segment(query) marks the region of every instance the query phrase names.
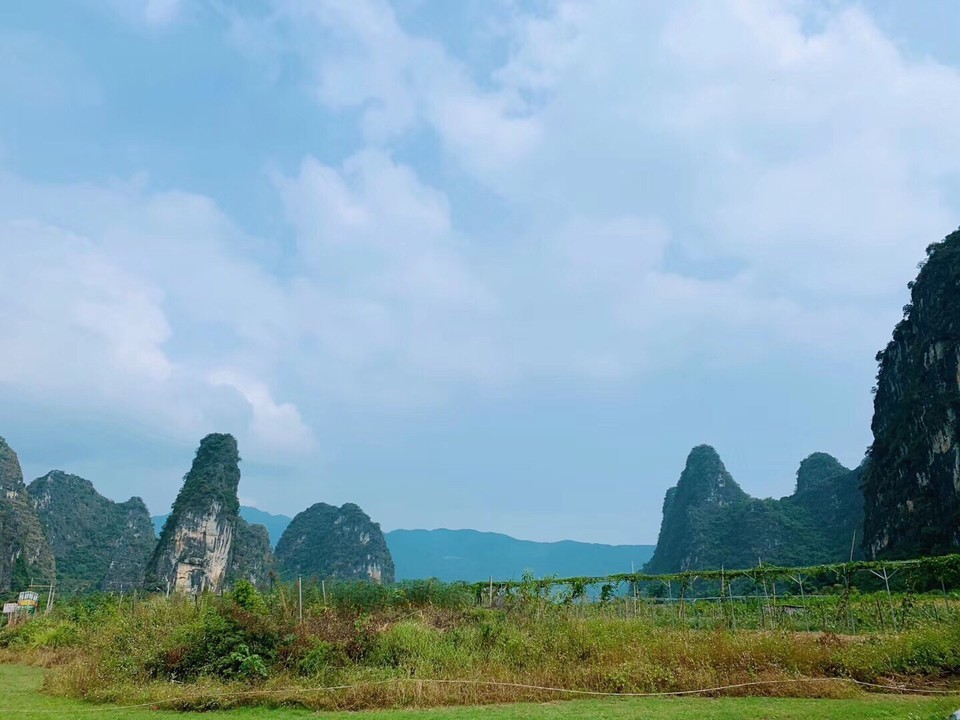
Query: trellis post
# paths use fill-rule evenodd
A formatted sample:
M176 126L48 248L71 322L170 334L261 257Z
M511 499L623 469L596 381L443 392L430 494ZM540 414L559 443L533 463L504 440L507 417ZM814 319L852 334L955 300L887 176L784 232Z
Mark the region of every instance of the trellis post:
M870 572L875 575L875 576L884 580L886 592L891 613L891 623L895 632L899 631L899 629L889 583L889 579L898 571L896 570L892 573L888 573L886 566L881 566L882 574L870 568Z

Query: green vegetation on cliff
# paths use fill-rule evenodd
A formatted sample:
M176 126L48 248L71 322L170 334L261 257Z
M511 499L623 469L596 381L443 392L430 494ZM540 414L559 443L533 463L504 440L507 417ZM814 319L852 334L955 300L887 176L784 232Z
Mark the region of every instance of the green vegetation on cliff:
M236 439L230 434L210 434L202 440L190 470L174 503L146 572L147 586L153 588L168 587L176 591L197 593L205 589L218 591L222 588L228 571L239 508L237 492L240 479L239 454Z
M230 563L227 575L227 585L233 585L239 580L245 580L257 587L264 588L269 586L271 575L275 570L275 563L267 528L262 525L249 523L241 517L237 517L233 540Z
M713 447L702 445L692 449L677 485L666 492L661 530L653 557L646 567L648 572L668 573L686 570L753 567L759 561L786 566L812 565L849 559L851 541L862 520L863 501L858 487L860 470L850 471L829 455L817 452L803 461L797 474L797 488L794 494L780 500L753 498L743 491L727 471Z
M865 496L865 544L871 556L892 558L955 552L960 543L960 230L927 248L927 257L915 281L910 284L911 298L888 346L876 357L879 364L872 427L874 440L869 453L870 461L862 482Z
M234 516L239 515L239 502L237 492L241 475L239 467L240 459L237 443L231 434L210 434L202 439L190 471L184 477L184 483L172 507L168 522L185 513L205 513L212 503L218 504L224 512Z
M45 536L40 522L26 489L18 457L4 439L0 437L0 592L23 589L32 582L41 583L52 581L56 573L56 566L53 554Z
M27 488L56 559L58 584L61 591L120 590L139 586L143 580L145 567L155 547L156 539L147 508L139 496L122 503L116 503L99 494L90 481L57 470L33 481Z
M276 548L276 554L283 577L292 578L298 576L347 580L374 580L382 582L393 582L395 578L394 563L379 524L375 523L356 504L348 503L340 507L317 503L296 516L284 532Z

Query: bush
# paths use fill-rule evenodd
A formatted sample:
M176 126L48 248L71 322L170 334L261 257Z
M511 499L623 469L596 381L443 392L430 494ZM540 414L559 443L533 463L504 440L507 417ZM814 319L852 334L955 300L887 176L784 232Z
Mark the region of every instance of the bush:
M275 660L284 638L280 627L264 616L249 612L239 605L223 603L205 609L191 622L178 629L171 637L170 641L152 661L147 663L147 669L151 676L182 681L207 676L230 680L236 679L249 680L265 679L268 675L268 665Z

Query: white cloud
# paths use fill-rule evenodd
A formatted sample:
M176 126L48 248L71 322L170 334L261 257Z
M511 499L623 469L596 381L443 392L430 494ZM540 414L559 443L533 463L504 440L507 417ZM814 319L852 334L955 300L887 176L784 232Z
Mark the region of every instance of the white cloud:
M0 306L4 307L0 327L6 341L0 351L0 385L49 405L65 404L153 427L175 437L191 440L224 424L235 427L233 404L206 378L211 367L240 366L252 375L272 373L287 337L284 322L285 294L270 277L235 252L243 239L207 198L179 193L150 193L137 182L110 187L38 185L7 174L0 176ZM237 431L267 453L276 440L273 424L290 432L290 444L302 440L306 432L296 426L296 407L272 403L266 383L243 385L253 411L249 428Z
M263 383L230 369L222 369L214 372L209 376L209 382L215 386L225 386L236 390L250 406L252 413L250 428L257 441L263 446L278 452L290 451L301 452L312 449L316 442L311 430L305 425L297 407L291 403L279 403L275 402L268 387Z
M21 384L37 390L45 387L56 393L73 390L93 396L106 389L126 385L124 392L111 392L113 400L120 400L130 385L162 385L171 378L174 368L163 347L172 333L160 303L160 291L127 272L101 253L92 242L55 227L29 222L7 222L0 225L0 243L5 261L0 265L0 306L5 308L0 320L0 332L6 339L0 351L0 382Z
M950 120L960 115L960 73L955 69L908 57L857 5L812 3L688 2L657 6L612 0L599 3L556 2L551 13L517 22L515 52L498 75L503 92L535 95L529 119L541 129L541 142L501 172L481 176L498 192L538 217L552 216L555 226L535 229L581 259L606 294L606 322L625 328L647 326L645 343L657 345L663 328L692 330L709 317L708 333L693 335L707 348L725 333L772 348L795 343L818 352L868 356L885 342L924 246L954 229L960 211L944 197L945 183L960 177L960 126ZM571 249L570 223L582 225L585 216L596 229L630 214L664 226L683 256L728 264L725 277L702 279L689 262L646 266L625 286L622 263L608 262L606 268L588 261L597 241L589 229L579 228L580 250ZM613 355L629 362L630 350L618 337L607 341ZM616 258L618 247L597 251L597 255Z
M472 268L469 242L454 232L445 196L422 183L411 169L395 162L383 152L370 150L349 158L339 170L306 157L296 176L274 178L290 219L297 230L303 273L293 290L300 330L324 357L350 364L330 368L337 386L385 400L395 396L437 395L438 385L466 380L495 383L504 371L496 342L497 298Z
M272 176L297 244L283 277L264 270L256 249L272 240L249 238L208 197L177 191L149 191L145 179L109 185L43 185L0 176L0 245L11 257L4 304L27 304L21 324L6 329L23 341L5 351L6 381L30 384L72 378L65 348L78 346L92 394L114 387L197 428L242 404L249 415L249 432L266 444L311 445L313 424L330 403L416 403L445 397L462 384L489 387L544 374L617 380L695 357L730 363L781 350L869 357L886 339L923 246L951 230L959 210L944 197L943 183L960 178L960 76L955 69L908 57L857 7L814 3L690 2L660 5L624 1L551 3L543 14L516 16L505 62L480 73L435 39L412 35L384 0L278 2L267 18L233 16L234 40L253 52L294 53L304 62L319 108L361 123L364 147L335 163L306 154L296 171ZM428 170L404 143L425 130L440 141L442 172ZM472 187L495 198L506 222L470 219ZM173 2L136 5L150 22L173 22L184 8ZM64 346L45 345L35 327L51 327Z
M477 80L437 42L405 32L386 3L324 3L300 14L302 32L337 41L303 43L299 52L317 70L319 99L328 107L363 109L371 142L388 143L424 123L436 132L448 154L507 202L517 218L512 237L487 240L509 250L486 260L483 284L495 294L511 352L505 376L547 371L620 377L703 352L742 360L766 351L795 347L816 353L871 357L897 317L906 284L925 245L950 230L957 210L944 203L939 184L958 170L956 110L946 98L960 98L955 70L907 58L860 9L811 3L690 2L657 6L613 0L601 3L555 2L544 14L516 16L509 59L488 77ZM358 214L355 195L306 166L334 207L310 200L312 232L346 232L330 225L334 216L354 239L372 227L382 243L406 220L399 215L385 223ZM696 264L727 266L719 276L702 278ZM431 217L446 217L437 203L405 201L401 204L431 208ZM371 176L391 170L369 164ZM344 166L343 178L355 177L355 168ZM530 135L501 131L523 126ZM444 226L437 234L463 234Z
M398 23L392 6L384 0L324 0L308 4L287 0L276 0L278 16L286 21L261 26L257 36L278 32L297 47L304 61L314 70L316 98L326 107L336 109L360 109L366 138L371 144L382 145L423 124L434 129L456 157L477 172L486 172L510 163L530 151L540 140L540 131L521 97L492 88L480 88L471 78L467 68L450 56L439 41L409 36ZM249 23L239 22L233 28L246 28L245 32L234 32L235 40L249 50L261 50L265 42L250 36ZM280 42L265 43L275 51Z

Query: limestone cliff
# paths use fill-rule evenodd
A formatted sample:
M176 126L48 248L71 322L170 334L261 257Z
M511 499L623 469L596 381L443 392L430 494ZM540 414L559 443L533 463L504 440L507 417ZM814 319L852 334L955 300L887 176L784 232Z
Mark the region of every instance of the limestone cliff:
M927 248L927 258L911 287L911 300L887 347L877 357L879 364L872 427L874 438L862 487L866 498L865 547L869 556L894 558L955 552L960 548L960 230Z
M779 565L806 565L847 559L853 533L862 523L862 497L859 491L859 472L849 470L829 455L817 453L804 460L798 470L796 492L781 500L753 498L743 491L727 471L715 450L707 445L692 449L677 485L666 492L661 530L654 556L645 568L651 572L668 573L682 570L749 567L757 564L758 560Z
M239 455L236 440L229 434L210 434L202 440L191 468L173 505L171 513L164 525L159 541L147 569L148 588L163 589L167 587L176 592L197 593L207 590L219 592L224 586L229 568L239 509L237 493L240 478Z
M238 579L245 579L260 588L269 588L271 575L275 570L275 562L267 528L262 525L249 523L241 517L237 517L231 557L228 572L227 583L231 584Z
M283 576L290 579L299 576L353 580L372 580L378 582L394 582L394 563L379 524L375 523L357 505L349 503L338 508L324 503L319 503L296 515L277 543L276 554Z
M62 591L111 590L131 589L142 584L146 565L155 547L156 538L147 508L139 496L118 504L99 494L90 481L59 471L53 471L33 481L27 489L56 560L58 585Z
M22 588L31 583L44 583L52 581L56 572L54 556L44 535L39 519L27 493L18 457L4 439L0 437L0 592Z

